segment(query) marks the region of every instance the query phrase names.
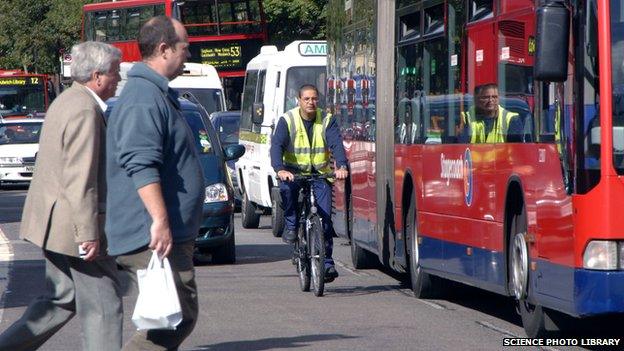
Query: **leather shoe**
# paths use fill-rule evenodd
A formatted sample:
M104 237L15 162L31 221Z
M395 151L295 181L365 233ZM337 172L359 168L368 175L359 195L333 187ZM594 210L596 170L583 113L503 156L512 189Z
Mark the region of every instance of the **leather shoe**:
M282 236L282 238L283 242L288 243L294 243L296 239L296 231L294 230L285 230L285 231Z
M334 281L339 275L337 271L333 265L325 268L325 282L328 283Z

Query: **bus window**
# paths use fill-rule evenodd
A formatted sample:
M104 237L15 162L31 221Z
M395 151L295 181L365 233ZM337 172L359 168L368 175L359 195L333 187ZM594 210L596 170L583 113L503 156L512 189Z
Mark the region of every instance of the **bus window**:
M444 6L445 5L441 4L424 10L424 14L425 20L425 26L424 33L427 35L432 35L439 34L443 33L444 29Z
M469 21L476 21L493 17L493 0L469 0Z
M94 21L93 21L95 29L94 32L95 37L94 38L95 41L107 41L106 27L107 15L107 11L100 12L95 12L93 15Z
M424 78L425 104L423 120L424 123L425 143L429 144L434 143L441 143L446 129L446 124L447 114L445 100L445 95L447 94L448 56L444 39L442 38L425 42L423 54L424 68L423 72Z
M187 1L180 5L181 19L182 23L185 25L189 35L214 35L218 34L218 23L215 8L211 2Z
M421 126L421 112L422 104L421 93L423 89L422 70L422 44L408 44L399 47L397 51L397 65L396 90L395 95L398 99L395 103L397 107L396 112L397 114L395 126L395 143L400 144L410 144L420 142Z

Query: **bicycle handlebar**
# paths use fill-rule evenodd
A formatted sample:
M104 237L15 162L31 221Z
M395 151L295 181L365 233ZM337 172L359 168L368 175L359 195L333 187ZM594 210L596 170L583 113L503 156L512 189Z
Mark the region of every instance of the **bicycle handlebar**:
M325 174L321 174L301 175L294 175L294 177L293 181L309 181L319 179L326 179L335 177L335 172L330 172L332 173Z

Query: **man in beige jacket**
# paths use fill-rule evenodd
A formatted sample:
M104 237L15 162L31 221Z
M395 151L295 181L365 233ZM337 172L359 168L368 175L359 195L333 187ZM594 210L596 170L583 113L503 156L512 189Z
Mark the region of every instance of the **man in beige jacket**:
M105 177L105 121L103 113L106 108L104 101L113 96L119 79L120 51L106 43L86 42L73 46L71 71L74 83L51 104L44 121L34 173L25 203L21 225L20 236L43 249L46 266L46 293L32 302L22 317L0 335L0 350L33 350L38 348L76 314L80 317L83 330L82 341L84 350L119 350L121 346L123 314L119 285L114 259L106 255L104 228L106 188ZM81 257L79 247L86 252Z

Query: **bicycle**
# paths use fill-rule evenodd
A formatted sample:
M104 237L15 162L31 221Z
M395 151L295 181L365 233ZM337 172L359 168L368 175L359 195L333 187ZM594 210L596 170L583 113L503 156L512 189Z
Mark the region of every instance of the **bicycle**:
M293 257L298 273L301 290L305 292L310 291L311 286L316 297L323 296L325 280L325 241L322 224L322 219L318 213L315 201L314 193L311 188L312 181L319 179L326 179L334 176L331 174L319 175L315 174L306 176L300 175L295 176L294 181L300 182L301 187L299 192L297 209L299 220L299 227L297 233L297 240L295 241Z

